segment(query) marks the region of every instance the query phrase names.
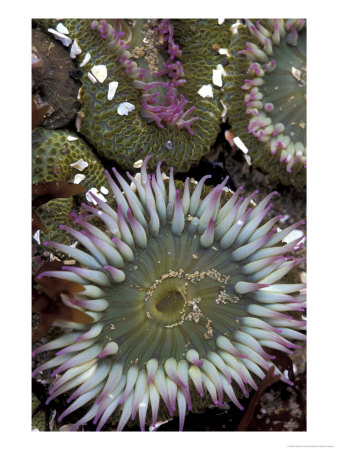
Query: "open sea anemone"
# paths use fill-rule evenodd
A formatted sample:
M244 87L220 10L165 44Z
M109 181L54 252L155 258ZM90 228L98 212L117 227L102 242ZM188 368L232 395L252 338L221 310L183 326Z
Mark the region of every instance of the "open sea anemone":
M305 183L306 149L306 31L305 20L291 19L270 19L266 20L245 20L245 26L240 25L235 28L229 50L228 76L225 85L226 92L224 100L228 107L227 111L230 123L235 134L239 136L248 148L254 164L268 172L272 181L280 181L285 184L293 184L297 187L302 187Z
M146 424L155 426L158 419L179 414L179 430L182 430L187 410L195 411L209 405L224 406L229 400L241 409L240 398L247 395L250 388L254 389L271 366L285 383L293 384L274 364L273 349L288 353L297 347L291 340L305 339L302 332L306 323L297 316L304 306L303 284L292 284L283 277L302 261L289 255L300 246L300 238L283 245L282 241L299 223L278 232L275 226L280 216L266 220L275 191L255 205L252 200L255 193L245 198L241 196L241 187L232 195L225 187L226 179L204 196L204 182L210 176L204 176L192 189L188 177L184 184L175 183L172 168L168 180L161 171L159 163L154 174L147 174L148 156L143 163L139 178L126 173L134 186L134 190L114 168L115 180L105 172L116 201L115 209L92 194L97 203L96 208L83 203L84 215L72 214L75 223L82 228L81 232L67 226L60 226L79 242L76 248L55 242L45 242L46 245L75 259L79 265L64 265L61 270L41 272L36 279L47 277L74 282L84 286L83 292L70 295L61 294L63 302L89 314L95 321L90 325L58 320L54 324L66 331L60 337L35 349L33 354L56 350L55 356L34 370L33 376L44 370L53 368L54 385L50 388L48 402L70 390L69 407L58 417L59 421L85 404L90 405L86 414L72 426L72 430L91 420L101 429L108 420L118 422L117 431L137 417L142 431ZM101 229L91 223L92 218L102 220Z

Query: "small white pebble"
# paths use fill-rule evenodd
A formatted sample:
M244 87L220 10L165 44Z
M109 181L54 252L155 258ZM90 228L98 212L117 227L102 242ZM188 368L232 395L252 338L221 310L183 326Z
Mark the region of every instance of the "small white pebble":
M142 164L143 164L143 160L141 159L137 161L133 164L134 169L135 168L141 168Z
M127 115L136 108L135 107L135 106L128 102L122 102L124 103L120 103L117 109L118 114L121 115Z
M97 81L95 77L89 72L87 73L88 77L92 83L96 83Z
M214 85L221 87L222 87L222 73L217 67L216 71L214 68L213 71L212 80Z
M67 139L69 141L74 141L80 139L78 137L72 136L68 136Z
M58 25L57 23L56 30L60 33L68 35L69 34L69 30L61 23L59 23Z
M70 165L70 166L80 171L81 173L87 166L88 168L88 163L82 159L81 159L76 162L71 164Z
M94 199L90 194L90 192L91 192L97 197L102 200L102 201L107 202L107 201L103 195L96 189L98 188L91 188L86 194L86 198L88 202L92 202L95 206L97 203Z
M78 44L77 39L75 39L71 47L70 54L70 58L75 59L77 55L81 54L82 51L79 45Z
M108 100L112 100L114 97L118 86L118 82L116 81L112 81L114 82L110 82L108 86L108 94L107 96Z
M223 17L222 19L218 19L218 25L220 25L224 23L225 19Z
M101 186L100 190L102 194L107 195L109 192L107 188L103 186Z
M207 84L209 85L204 85L199 89L198 93L201 97L206 98L213 98L213 92L211 84Z
M71 39L67 36L53 29L49 28L48 31L49 32L54 35L54 37L58 40L60 40L65 47L70 47L68 46L72 43L72 39Z
M107 77L107 67L104 65L95 65L97 66L93 66L91 70L92 73L95 77L100 83L103 83Z
M90 53L86 53L86 54L82 62L79 66L79 67L83 67L89 62L91 58L91 54Z
M78 184L86 178L87 177L83 174L76 174L73 181L74 184Z

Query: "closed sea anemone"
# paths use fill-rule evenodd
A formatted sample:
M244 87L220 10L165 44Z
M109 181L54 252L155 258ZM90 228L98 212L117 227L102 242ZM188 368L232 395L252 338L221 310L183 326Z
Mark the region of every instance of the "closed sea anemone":
M223 57L212 49L212 40L218 35L219 45L225 46L229 44L228 25L219 26L216 20L170 20L144 19L126 20L112 19L102 20L76 19L65 19L61 22L69 32L67 36L76 50L73 56L77 61L82 85L78 95L81 106L76 122L77 129L96 150L99 155L114 161L127 170L131 169L131 163L138 159L143 159L150 154L154 155L149 164L153 170L161 159L168 165L183 172L199 162L201 158L209 152L217 137L223 108L220 101L222 92L220 84L211 86L213 70L222 62ZM52 32L57 22L50 20L38 20L37 25ZM210 88L208 95L203 97L198 92L208 84Z
M91 420L100 431L108 420L118 422L117 430L122 430L128 422L138 420L141 430L163 418L179 415L179 430L183 429L186 412L212 405L223 407L230 401L243 410L240 399L257 386L271 366L289 386L293 384L274 364L274 349L290 354L297 346L292 340L303 340L305 323L300 316L305 304L302 284L292 284L285 276L302 261L289 255L302 245L299 238L284 244L284 239L299 223L282 230L275 228L280 216L267 219L274 191L257 204L252 203L255 192L247 197L241 196L242 187L232 194L225 186L227 179L205 194L206 175L196 184L175 182L172 168L168 179L161 171L160 162L154 174L147 173L148 156L143 163L139 177L133 177L127 172L131 185L114 169L115 182L110 173L105 173L117 204L110 206L92 194L97 203L96 207L83 204L84 215L71 214L81 232L67 226L61 226L79 242L77 248L50 241L46 245L75 259L79 265L63 265L62 270L44 271L37 278L47 277L79 283L85 290L71 295L61 294L63 301L93 317L91 325L58 320L54 324L64 329L64 334L34 350L34 354L56 350L55 356L35 369L33 375L51 368L54 380L47 403L70 390L67 409L58 417L59 421L82 406L88 404L88 412L72 426L72 431ZM103 227L96 226L99 218Z
M270 19L268 20L245 20L245 26L238 26L233 34L229 62L231 66L230 76L224 101L228 104L228 114L233 130L243 141L251 153L254 163L270 173L271 180L302 187L305 183L306 149L306 31L305 20L291 19Z

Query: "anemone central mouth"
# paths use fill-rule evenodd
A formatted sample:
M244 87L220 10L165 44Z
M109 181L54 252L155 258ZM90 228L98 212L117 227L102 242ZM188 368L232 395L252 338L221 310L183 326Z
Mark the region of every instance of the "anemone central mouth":
M185 300L181 293L177 290L170 290L163 296L165 297L160 298L158 302L155 301L155 306L157 310L161 313L166 314L172 314L181 311L184 305Z

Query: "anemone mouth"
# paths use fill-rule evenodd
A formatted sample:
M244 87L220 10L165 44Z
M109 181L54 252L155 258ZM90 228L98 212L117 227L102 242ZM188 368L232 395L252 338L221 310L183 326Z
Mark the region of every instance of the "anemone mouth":
M119 431L138 415L141 429L145 430L145 422L155 424L163 407L170 416L177 413L182 431L186 411L194 409L196 395L207 405L223 406L228 400L243 409L237 398L247 394L249 388L257 389L257 383L270 367L287 383L293 384L273 363L274 356L266 349L277 349L290 354L296 346L291 339L305 339L301 331L306 324L287 313L304 310L303 284L277 283L302 261L285 255L298 248L300 239L281 246L282 241L299 223L278 232L273 228L279 217L263 221L272 206L269 202L276 192L270 194L257 205L252 205L252 196L240 197L241 189L222 197L227 179L200 199L205 177L191 191L189 180L178 190L171 170L168 184L164 183L159 163L155 174L147 175L147 158L142 165L140 178L128 176L136 187L135 193L117 171L112 169L121 189L107 172L107 177L117 203L116 211L92 193L96 208L83 204L86 217L72 215L75 222L82 228L81 232L67 226L62 227L81 244L76 248L53 242L44 243L74 258L80 266L63 266L61 271L46 271L37 276L69 280L85 287L80 292L61 296L64 303L84 311L94 319L92 326L59 320L56 324L66 329L66 333L59 338L39 347L34 353L57 350L55 356L33 372L54 368L53 376L59 375L50 389L47 403L64 392L72 391L67 401L71 405L59 416L59 421L86 403L91 403L88 412L72 426L73 430L92 419L99 431L110 418L117 416ZM91 223L91 217L99 218L106 227L99 228Z
M235 59L237 55L243 60L234 64L241 74L239 83L242 94L238 94L238 102L242 103L241 109L246 117L247 128L246 133L237 123L238 105L235 109L229 108L230 115L234 120L234 129L249 148L257 147L261 152L265 149L274 157L269 159L268 163L263 161L263 157L257 157L257 163L269 171L267 165L276 166L277 162L282 163L287 174L295 173L291 176L280 174L282 181L292 179L295 184L301 184L301 181L294 181L306 165L306 31L305 20L288 19L250 20L245 19L245 27L238 27L238 35L234 35L233 42ZM250 140L250 134L254 139Z

